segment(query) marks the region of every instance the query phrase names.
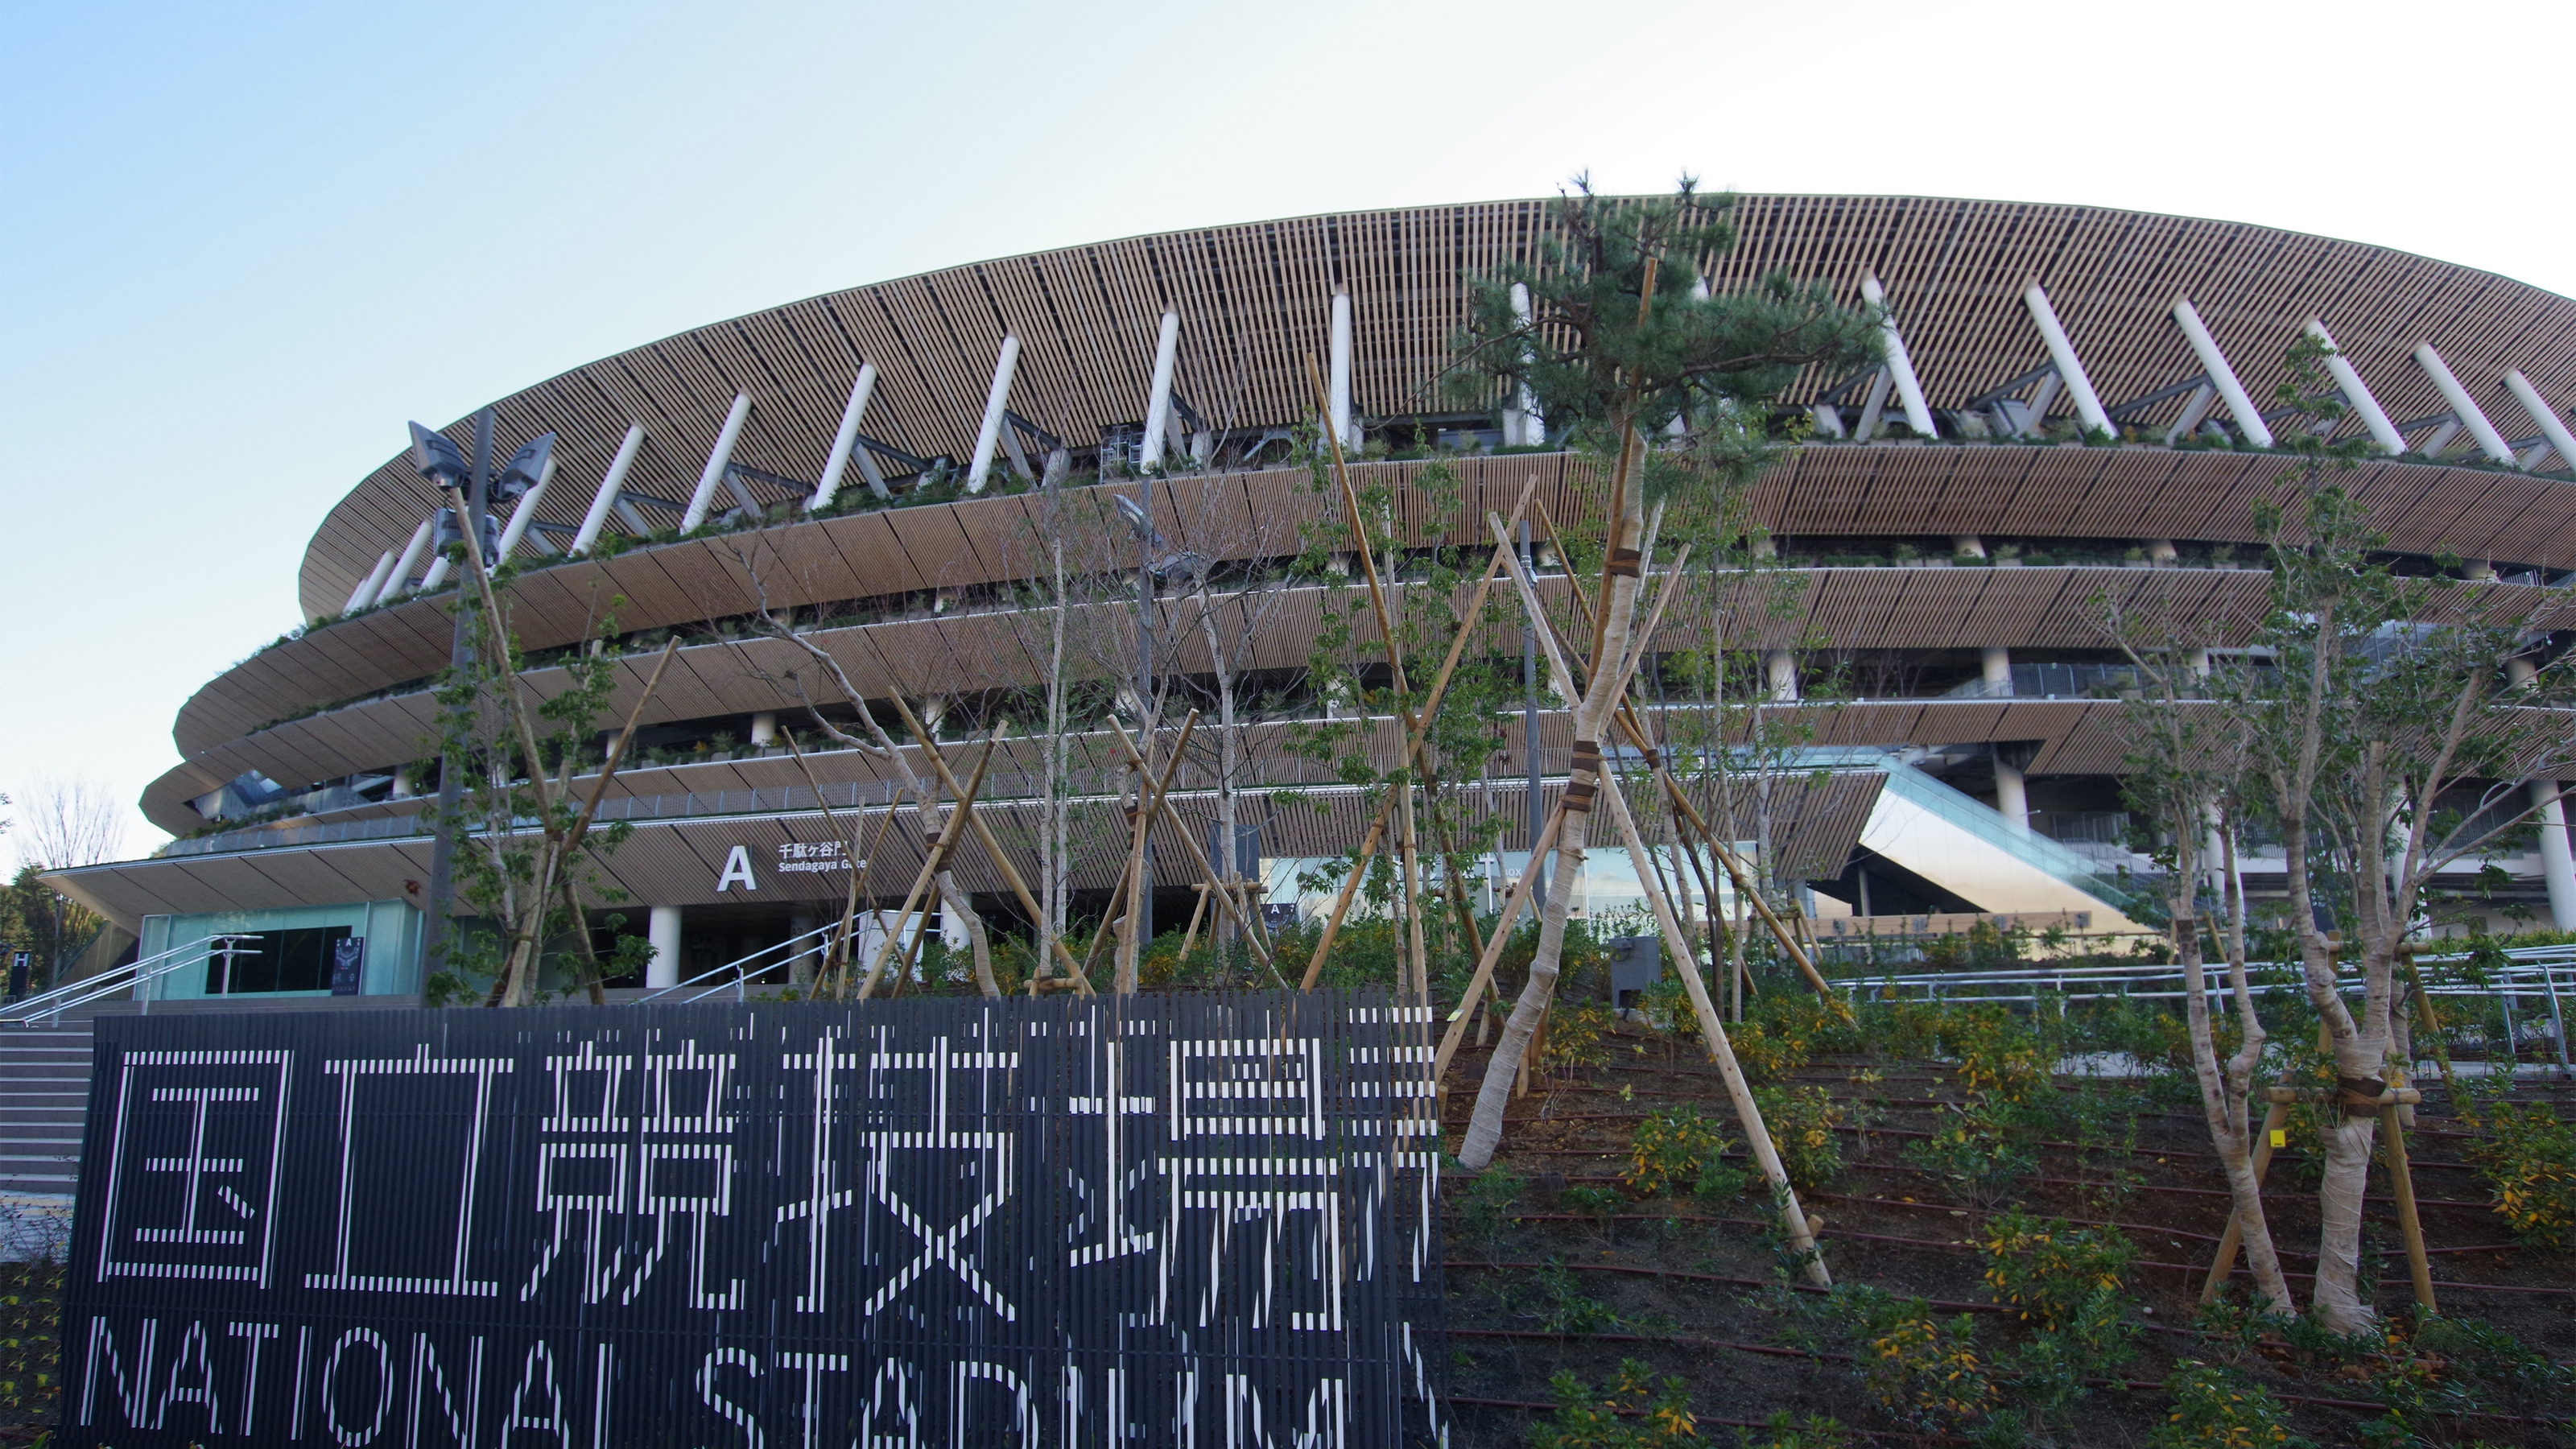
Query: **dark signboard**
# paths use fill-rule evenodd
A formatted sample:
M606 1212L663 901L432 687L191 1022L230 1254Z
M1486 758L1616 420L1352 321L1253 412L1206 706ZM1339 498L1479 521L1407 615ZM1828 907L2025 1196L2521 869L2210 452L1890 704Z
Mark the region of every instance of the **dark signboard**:
M1436 1164L1422 1013L1372 995L1323 993L102 1018L65 1317L65 1442L77 1445L608 1446L1393 1446L1441 1439Z

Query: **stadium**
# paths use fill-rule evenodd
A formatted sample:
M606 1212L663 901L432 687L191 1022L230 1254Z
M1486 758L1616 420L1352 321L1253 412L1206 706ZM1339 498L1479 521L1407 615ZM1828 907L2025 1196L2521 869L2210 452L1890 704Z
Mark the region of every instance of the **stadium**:
M1321 908L1299 876L1360 841L1371 806L1295 741L1336 704L1293 683L1334 609L1332 588L1286 570L1334 508L1303 460L1321 426L1350 450L1357 481L1390 491L1404 538L1481 550L1485 517L1528 497L1569 527L1600 512L1604 470L1516 406L1465 407L1439 387L1477 275L1537 256L1552 213L1534 199L1307 217L1082 245L857 287L695 329L540 381L494 403L500 454L553 433L552 467L498 522L522 646L536 658L585 645L613 603L623 719L669 639L680 639L601 810L632 827L584 901L656 947L641 988L693 979L797 937L859 898L899 900L925 848L899 829L858 860L845 844L894 809L887 761L821 736L806 706L857 716L753 616L827 649L872 708L901 697L961 760L1016 708L983 798L1014 852L1044 832L1045 765L1024 704L1052 673L1141 682L1210 713L1219 673L1263 703L1183 756L1174 797L1213 856L1252 876L1272 918ZM1887 312L1885 366L1799 376L1779 400L1801 435L1752 493L1793 602L1758 638L1714 641L1689 617L1666 621L1655 649L1759 648L1775 712L1809 715L1811 769L1762 841L1819 939L1946 931L1980 920L2112 933L2132 926L2116 881L2144 868L2122 810L2123 716L2136 692L2097 601L2252 627L2266 590L2258 509L2290 464L2267 413L2295 338L2330 338L2350 434L2373 454L2351 480L2395 556L2482 590L2549 590L2576 576L2576 302L2488 273L2369 245L2224 222L2084 207L1910 197L1745 195L1739 245L1708 269L1720 290L1780 269ZM320 518L296 580L304 625L203 685L173 722L179 762L147 789L143 813L178 838L152 856L48 877L112 921L129 960L219 936L264 938L256 969L163 974L160 998L331 996L330 943L366 942L342 995L417 1001L436 756L433 680L449 660L457 579L438 553L441 492L403 452L359 481ZM1072 831L1108 843L1058 856L1073 916L1104 903L1125 853L1115 733L1098 715L1081 720ZM1521 820L1562 786L1572 748L1560 699L1499 722L1477 789L1494 819ZM2576 880L2556 808L2485 904L2576 926ZM1150 911L1168 930L1194 913L1194 867L1160 841ZM1635 901L1634 863L1595 850L1577 905L1598 915ZM996 862L968 849L956 874L997 923L1021 914ZM1541 595L1562 604L1568 575L1543 533L1533 551ZM1481 890L1518 872L1527 835L1503 829ZM1394 729L1360 720L1362 746L1392 761ZM1452 492L1414 488L1437 465Z

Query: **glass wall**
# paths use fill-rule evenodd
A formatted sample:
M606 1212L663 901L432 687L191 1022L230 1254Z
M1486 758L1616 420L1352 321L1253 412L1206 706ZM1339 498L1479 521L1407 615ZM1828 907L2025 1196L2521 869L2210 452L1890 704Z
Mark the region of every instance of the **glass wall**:
M175 946L209 942L205 964L172 971L153 981L157 999L251 998L331 995L335 966L348 957L359 995L393 995L419 992L419 912L406 901L396 899L277 909L144 917L139 952L147 957Z

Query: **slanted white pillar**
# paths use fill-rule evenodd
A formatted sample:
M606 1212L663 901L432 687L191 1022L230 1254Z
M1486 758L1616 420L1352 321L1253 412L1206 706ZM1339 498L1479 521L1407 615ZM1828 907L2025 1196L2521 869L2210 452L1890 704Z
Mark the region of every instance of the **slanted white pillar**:
M2211 411L2217 399L2216 389L2205 380L2191 391L2173 425L2167 430L2163 440L2167 446L2171 446L2195 432Z
M1980 535L1954 535L1953 544L1954 555L1983 559L1988 557L1988 552Z
M985 487L1004 425L1009 393L1020 347L1016 334L1006 334L1001 345L966 482L968 493L980 493Z
M386 550L367 577L360 582L349 597L342 612L346 614L373 603L383 590L386 578L393 570L397 554Z
M436 516L434 512L419 524L388 577L375 601L379 606L388 603L401 596L410 573L428 547L434 534Z
M1353 416L1353 323L1352 302L1347 286L1337 284L1332 300L1328 386L1329 390L1329 425L1346 450L1359 447Z
M495 558L491 561L495 566L509 559L537 516L536 509L557 469L557 458L549 456L537 482L519 500L497 543Z
M648 940L652 949L652 955L646 967L645 984L649 990L675 986L679 983L682 913L678 906L655 906L650 908L648 920Z
M2039 281L2035 277L2027 282L2022 298L2047 347L2058 374L2072 398L2080 420L2086 429L2115 437L2117 431L2105 411L2069 339Z
M2304 330L2330 350L2324 360L2328 371L2381 452L2393 456L2405 452L2404 440L2352 365L2318 318L2311 317L2304 323Z
M1525 385L1516 386L1512 402L1504 409L1503 422L1504 442L1506 446L1537 446L1545 443L1545 426L1536 406L1534 396ZM1514 283L1511 289L1511 299L1516 321L1526 328L1532 316L1532 307L1526 284Z
M1892 377L1889 369L1882 367L1873 373L1861 413L1853 432L1855 441L1867 442L1874 436L1883 417L1885 404L1892 387Z
M1796 702L1799 698L1795 656L1789 650L1771 650L1766 656L1766 667L1772 699L1778 702Z
M877 376L873 363L863 361L848 397L814 493L808 505L809 511L824 508L833 502L850 459ZM868 482L880 498L890 496L879 479L871 477Z
M1861 292L1866 301L1883 310L1882 332L1889 371L1892 375L1910 427L1922 438L1936 438L1938 434L1919 381L1891 310L1887 308L1883 289L1875 275L1864 275Z
M731 454L752 405L747 393L740 393L734 400L724 421L681 521L680 532L686 534L703 523L717 488L725 477Z
M2275 442L2260 413L2187 296L2177 295L2171 312L2214 387L2225 402L2240 431L2253 446L2268 448Z
M1987 697L2013 697L2014 691L2011 670L2011 657L2009 648L1989 646L1981 649L1981 677Z
M2007 762L1999 747L1993 760L1998 812L2003 815L2007 824L2018 833L2025 835L2031 834L2026 778L2021 768Z
M2520 371L2514 370L2507 373L2505 382L2541 434L2556 451L2563 467L2576 468L2576 437ZM2541 460L2535 457L2526 467Z
M2148 560L2160 566L2170 566L2178 563L2178 550L2170 538L2151 538L2143 541Z
M437 543L434 529L432 543L435 555L426 568L415 592L425 594L435 591L442 585L452 567L451 559ZM467 512L456 509L459 520L458 527L461 534Z
M759 711L752 714L749 729L749 743L755 747L767 747L776 743L777 733L777 714L773 711Z
M2534 781L2529 788L2538 813L2541 863L2554 929L2576 931L2576 857L2571 855L2564 804L2557 781Z
M645 434L641 424L631 424L603 477L574 540L566 551L568 556L577 556L589 551L618 499L623 480L639 453Z
M1161 467L1165 453L1172 412L1171 399L1176 372L1179 323L1176 311L1167 309L1161 318L1145 419L1145 434L1139 460L1140 471Z
M2491 461L2511 466L2517 461L2506 441L2488 419L2431 344L2427 341L2415 349L2415 358L2450 406L2456 419L2470 434ZM2428 443L2427 453L2434 450Z

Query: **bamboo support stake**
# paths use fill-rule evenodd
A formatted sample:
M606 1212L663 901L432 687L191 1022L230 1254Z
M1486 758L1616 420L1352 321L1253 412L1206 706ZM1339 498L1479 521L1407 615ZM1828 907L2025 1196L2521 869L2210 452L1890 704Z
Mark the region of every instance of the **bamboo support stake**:
M1244 933L1248 944L1276 980L1277 974L1266 946L1231 891L1225 890L1213 865L1171 805L1167 790L1158 792L1154 805L1155 812L1168 822L1187 848L1200 872L1204 891L1213 891L1221 907ZM1113 719L1110 724L1114 735L1134 766L1141 771L1144 767L1140 750ZM1198 909L1204 909L1205 897L1203 893ZM1198 915L1194 909L1193 930ZM1187 739L1186 725L1182 741Z
M1156 812L1154 804L1159 792L1177 772L1198 715L1194 709L1187 716L1160 777L1154 776L1146 759L1139 751L1132 759L1139 779L1129 858L1122 879L1126 884L1128 908L1121 928L1120 958L1115 972L1113 990L1120 995L1137 991L1142 955L1151 943L1144 938L1142 915L1151 902L1140 898L1144 883L1145 857Z
M1090 968L1096 964L1102 947L1111 938L1110 925L1118 920L1117 913L1122 902L1128 902L1136 873L1133 869L1121 875L1103 912L1102 929L1095 933L1092 944L1085 954L1079 973L1087 977ZM1135 826L1140 841L1144 824L1149 818L1144 807L1145 792L1157 782L1138 757L1131 752L1131 765L1139 774L1139 803ZM1166 768L1165 779L1175 769L1192 731L1197 716L1194 710L1187 718ZM1141 854L1141 842L1134 847Z
M1338 895L1300 983L1300 989L1312 990L1384 833L1393 802L1392 794L1380 801L1375 817L1364 837L1355 862ZM1470 636L1474 632L1492 581L1505 566L1509 544L1499 547L1471 598L1470 606L1426 695L1420 719L1427 722L1437 711ZM1534 473L1525 485L1512 515L1515 519L1527 508L1539 480ZM1408 757L1418 759L1423 732L1409 727Z
M2232 1209L2214 1257L2199 1300L2205 1304L2216 1301L2225 1284L2232 1275L2236 1257L2241 1247L2243 1227L2242 1218ZM2272 1155L2275 1135L2283 1130L2287 1121L2288 1103L2276 1100L2269 1103L2250 1163L2257 1193L2261 1191Z
M2383 1150L2407 1250L2416 1302L2425 1315L2438 1315L2440 1311L2433 1286L2404 1137L2401 1103L2384 1101L2378 1110L2384 1135Z
M1042 912L1015 866L980 816L969 809L965 818L1034 926L1042 920ZM904 723L919 743L951 794L959 793L959 785L926 729L922 726L898 691L891 697ZM1084 995L1095 994L1094 987L1059 938L1053 941L1054 949L1071 974L1077 990Z
M858 999L867 999L873 992L889 956L925 891L934 880L953 843L962 832L958 827L959 822L951 821L925 855L924 863L903 905L889 927L886 940L880 947L858 991ZM987 741L959 802L960 809L969 809L982 783L1000 732L998 727Z
M1518 917L1534 898L1534 884L1561 827L1564 811L1561 801L1551 812L1530 855L1530 861L1498 909L1497 922L1480 955L1477 969L1464 994L1457 1018L1450 1023L1434 1059L1433 1080L1441 1081L1461 1042L1466 1025L1467 1007L1478 1002L1487 988Z
M1689 938L1675 917L1670 903L1652 878L1641 873L1639 879L1693 1006L1709 1055L1716 1065L1747 1137L1747 1143L1778 1203L1783 1227L1793 1248L1803 1255L1807 1280L1821 1288L1832 1284L1805 1213L1790 1182L1706 986L1699 976ZM1604 770L1600 776L1602 793L1631 856L1641 856L1644 846L1614 771Z
M1209 888L1204 882L1196 886L1197 896L1176 963L1176 970L1186 965L1201 922L1205 914Z

